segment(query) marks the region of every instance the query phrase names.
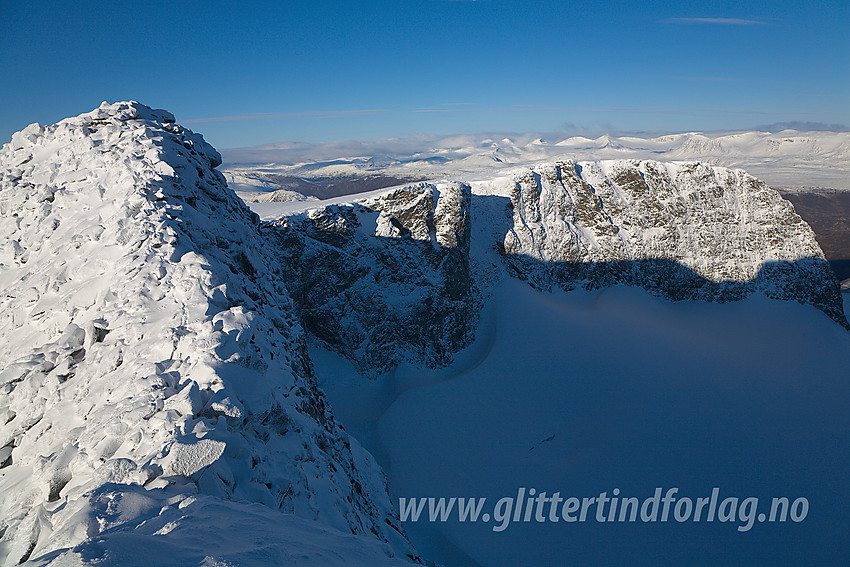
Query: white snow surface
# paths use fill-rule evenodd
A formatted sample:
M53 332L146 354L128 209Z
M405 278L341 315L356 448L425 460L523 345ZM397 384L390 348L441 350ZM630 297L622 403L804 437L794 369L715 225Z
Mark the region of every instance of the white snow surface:
M256 218L228 188L216 169L221 157L202 137L175 124L171 114L133 102L102 105L92 112L48 126L30 125L0 149L0 522L0 565L15 565L30 558L38 563L75 564L200 564L209 552L209 564L338 564L355 547L354 564L383 564L410 551L387 493L384 476L369 454L337 426L314 382L301 329L284 286L262 244ZM154 558L125 562L131 550L150 550ZM294 530L267 539L253 533L256 518L258 534L272 534L278 524ZM165 540L154 538L152 525L172 526ZM368 534L369 543L361 542L351 534ZM212 542L207 550L196 535ZM257 559L256 553L268 553L268 561Z
M137 487L128 487L114 492L107 488L97 501L114 514L130 506L132 519L122 521L115 527L86 540L74 548L49 553L26 564L35 566L76 567L93 564L108 567L168 567L179 566L224 567L291 565L307 567L399 567L410 563L394 557L391 548L370 536L346 534L292 514L281 514L262 505L230 501L202 495L189 496L177 501L159 498L157 494Z
M592 139L581 136L541 139L539 134L499 136L487 135L462 135L319 144L276 144L223 151L226 175L256 176L258 172L308 178L379 174L430 179L455 179L469 182L493 177L496 170L518 166L529 167L541 162L569 159L584 161L631 159L674 161L696 161L731 168L742 168L773 186L792 190L803 187L826 187L850 191L850 132L806 131L785 130L780 132L749 131L729 133L707 133L695 132L648 137L603 135Z
M307 196L295 191L285 189L281 189L279 185L261 178L248 172L226 171L224 176L228 186L245 202L277 202L300 201L316 201L315 197Z
M762 512L773 497L808 498L811 512L802 523L757 523L745 534L736 530L743 522L679 523L515 522L502 532L493 532L494 522L427 521L427 510L419 522L405 522L406 531L422 556L455 567L510 567L518 565L839 565L849 556L846 471L850 465L850 419L846 410L850 400L850 335L810 307L756 296L736 303L664 302L637 288L616 287L598 291L540 292L512 278L498 282L481 318L475 343L445 369L429 370L403 364L373 382L364 382L347 361L318 347L310 352L320 380L340 420L386 468L393 498L488 498L482 511L491 514L499 498L515 497L520 487L563 497L593 497L619 488L622 497L648 498L657 487L680 489L677 497L704 498L717 486L722 497L759 497Z

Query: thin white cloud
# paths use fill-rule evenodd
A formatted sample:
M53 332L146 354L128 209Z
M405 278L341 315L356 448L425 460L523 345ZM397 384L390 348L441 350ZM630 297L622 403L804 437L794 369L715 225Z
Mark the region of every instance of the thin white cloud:
M682 17L678 18L671 18L664 21L667 23L690 24L703 24L726 25L750 26L755 25L767 25L766 23L761 21L748 19L730 18L712 18L690 17Z

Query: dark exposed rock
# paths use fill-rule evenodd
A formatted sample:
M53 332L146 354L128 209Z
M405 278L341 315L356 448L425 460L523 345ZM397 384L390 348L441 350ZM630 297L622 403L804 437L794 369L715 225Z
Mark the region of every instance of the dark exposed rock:
M276 223L270 231L286 269L288 289L300 311L306 328L324 343L348 357L364 375L376 376L404 360L436 367L448 363L452 355L470 342L473 337L479 302L469 269L470 217L470 187L463 184L420 184L396 189L380 197L351 205L326 207Z

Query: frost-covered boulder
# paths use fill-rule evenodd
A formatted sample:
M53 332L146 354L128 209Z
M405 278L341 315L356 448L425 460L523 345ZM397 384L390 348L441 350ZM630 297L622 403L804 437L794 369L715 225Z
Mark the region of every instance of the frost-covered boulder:
M13 565L135 525L153 504L174 506L189 495L258 503L277 513L289 513L317 522L337 534L367 534L385 543L381 555L413 556L388 495L383 474L370 455L337 426L313 377L302 330L277 262L266 252L256 218L232 192L216 169L221 157L202 137L174 123L173 115L133 102L101 105L97 110L45 127L33 123L0 149L0 488L0 565Z

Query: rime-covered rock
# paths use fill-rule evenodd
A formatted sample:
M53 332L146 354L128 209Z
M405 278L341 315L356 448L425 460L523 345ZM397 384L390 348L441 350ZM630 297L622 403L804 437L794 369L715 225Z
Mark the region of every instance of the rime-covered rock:
M453 354L472 341L480 305L469 264L470 220L470 187L460 183L410 185L393 189L378 197L358 200L350 204L319 208L275 222L270 234L275 242L290 291L309 331L324 343L349 358L364 375L375 376L404 361L439 367L449 362Z
M202 137L176 124L171 114L133 102L102 105L92 112L45 127L33 123L0 149L0 495L0 564L11 565L81 544L110 530L123 530L156 507L174 505L192 493L237 502L252 502L317 522L343 541L345 534L364 534L381 542L380 555L413 556L387 492L383 473L370 456L337 425L317 386L307 356L304 335L277 261L266 250L256 218L233 193L217 170L221 157Z
M516 172L513 177L494 184L510 199L512 218L502 244L505 260L517 276L538 287L570 289L580 286L590 289L619 284L638 285L666 298L717 301L737 300L757 291L775 299L792 300L815 306L846 327L838 285L810 227L795 212L791 204L762 182L744 172L698 163L663 163L652 161L623 160L595 162L555 162Z

